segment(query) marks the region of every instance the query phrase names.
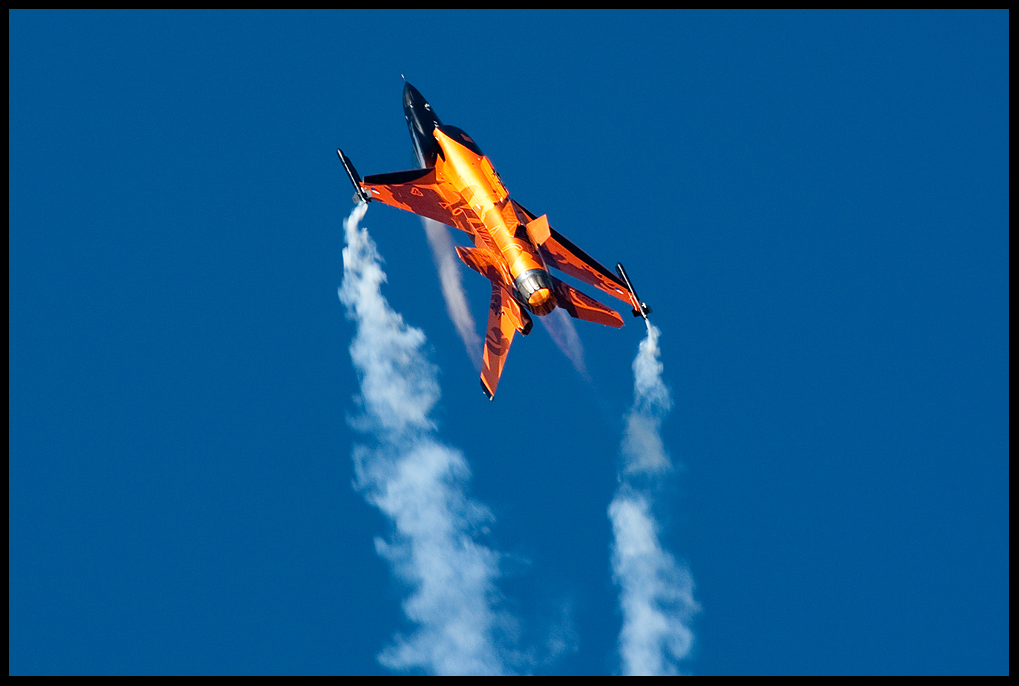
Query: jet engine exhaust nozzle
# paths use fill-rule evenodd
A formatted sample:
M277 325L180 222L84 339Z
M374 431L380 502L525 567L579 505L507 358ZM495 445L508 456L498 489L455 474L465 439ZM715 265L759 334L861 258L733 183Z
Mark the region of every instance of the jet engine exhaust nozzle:
M532 269L525 272L515 279L514 286L524 302L527 309L534 314L541 316L548 314L554 310L557 304L554 292L554 285L548 273L542 269Z

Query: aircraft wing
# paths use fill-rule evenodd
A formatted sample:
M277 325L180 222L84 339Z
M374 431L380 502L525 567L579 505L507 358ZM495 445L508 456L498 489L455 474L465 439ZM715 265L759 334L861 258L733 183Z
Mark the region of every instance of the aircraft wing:
M625 284L615 275L564 236L543 222L547 232L541 231L539 251L548 265L623 301L632 307L632 300ZM538 218L518 203L511 201L532 223Z
M448 204L439 189L434 168L422 169L367 176L360 184L365 193L373 200L432 219L446 225L456 227L452 214L448 208Z

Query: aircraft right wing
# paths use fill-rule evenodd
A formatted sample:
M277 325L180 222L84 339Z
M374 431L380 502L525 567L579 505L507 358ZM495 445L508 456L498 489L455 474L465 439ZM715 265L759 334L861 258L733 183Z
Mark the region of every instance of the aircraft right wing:
M549 226L544 216L538 218L515 201L511 201L529 220L528 228L529 232L535 227L534 233L537 238L539 252L549 265L622 301L632 307L633 303L626 285L615 275L564 236Z

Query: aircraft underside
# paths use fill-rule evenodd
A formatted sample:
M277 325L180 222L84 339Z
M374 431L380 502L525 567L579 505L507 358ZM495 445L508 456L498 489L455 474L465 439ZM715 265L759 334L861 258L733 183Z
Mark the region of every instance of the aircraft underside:
M421 94L407 82L403 93L404 108L415 154L423 168L360 178L343 151L337 152L355 188L358 202L378 201L465 231L473 238L474 248L456 247L457 256L469 267L490 280L492 287L481 376L481 387L490 400L494 396L515 332L526 336L534 325L530 315L545 316L559 306L575 318L615 327L624 326L618 313L549 273L552 268L594 287L630 305L634 316L646 317L652 311L638 297L622 265L617 263L618 277L552 228L544 215L536 216L511 199L494 167L469 134L456 127L444 125Z

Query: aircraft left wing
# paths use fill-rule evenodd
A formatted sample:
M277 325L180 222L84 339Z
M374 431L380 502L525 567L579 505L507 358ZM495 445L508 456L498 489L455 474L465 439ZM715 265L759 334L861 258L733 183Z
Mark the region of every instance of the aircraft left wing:
M429 218L449 226L456 226L445 199L439 191L434 168L430 168L367 176L360 185L371 199Z
M375 200L412 213L429 218L449 226L456 226L448 204L439 189L434 168L428 168L368 176L362 180L348 157L338 148L337 153L355 189L357 199L365 203Z

